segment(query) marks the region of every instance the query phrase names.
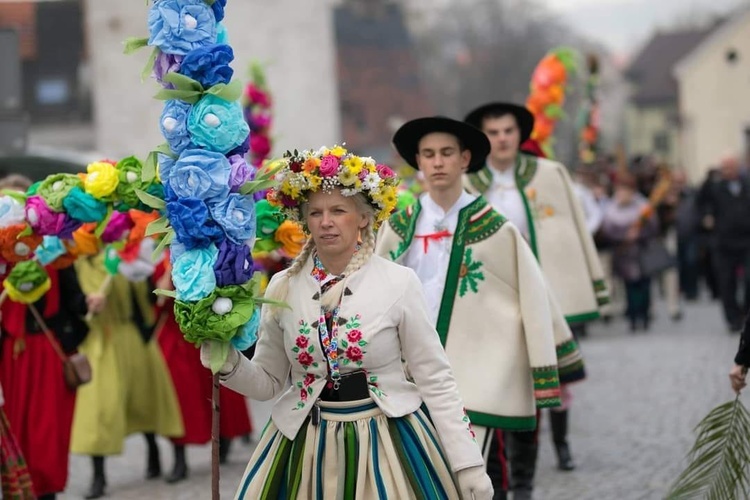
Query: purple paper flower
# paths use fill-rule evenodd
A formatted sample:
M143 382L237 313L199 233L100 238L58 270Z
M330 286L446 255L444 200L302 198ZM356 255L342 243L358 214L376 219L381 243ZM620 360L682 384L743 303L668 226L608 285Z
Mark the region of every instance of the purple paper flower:
M58 235L57 236L61 239L72 239L72 234L83 225L83 222L78 220L74 219L66 214L62 226Z
M253 264L250 247L244 244L235 244L230 241L224 240L219 247L219 253L214 268L216 278L216 282L219 287L224 287L230 285L242 285L251 279L253 274Z
M133 227L132 219L126 213L114 212L103 233L102 232L101 240L105 243L111 243L123 239L125 233Z
M226 156L231 156L238 155L243 156L249 151L250 147L250 135L248 134L244 142L234 149L228 152Z
M26 218L29 224L36 234L41 235L51 235L58 236L65 223L65 214L61 212L56 212L52 211L43 198L35 195L27 199L26 204Z
M166 74L170 72L179 72L183 56L174 54L165 53L160 51L156 58L152 72L152 76L166 89L173 89L175 88L173 84L164 82L163 79Z
M229 185L232 192L238 192L241 187L247 182L253 179L253 170L241 155L233 155L228 158L231 165L231 171Z

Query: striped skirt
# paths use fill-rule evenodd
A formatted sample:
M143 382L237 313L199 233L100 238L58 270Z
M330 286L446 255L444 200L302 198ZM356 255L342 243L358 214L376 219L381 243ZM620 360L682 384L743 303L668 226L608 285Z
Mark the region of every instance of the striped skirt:
M32 488L31 478L29 473L23 456L14 436L11 431L9 423L4 412L0 406L0 481L2 484L2 498L9 500L30 500L35 498Z
M387 418L371 399L342 403L320 402L321 416L319 425L313 426L309 418L294 440L290 440L281 434L271 420L267 425L244 474L235 498L244 500L267 499L394 499L458 499L459 495L450 469L439 444L434 427L422 410L399 418Z

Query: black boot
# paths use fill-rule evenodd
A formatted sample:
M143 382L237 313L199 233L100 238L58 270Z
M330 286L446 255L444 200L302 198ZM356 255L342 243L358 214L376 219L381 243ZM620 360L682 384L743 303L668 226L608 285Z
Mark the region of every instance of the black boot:
M84 497L87 499L97 499L103 497L105 494L106 481L104 467L104 456L92 456L93 468L93 473L94 471L91 487L89 493Z
M535 431L526 431L522 432L507 432L510 463L510 468L511 486L514 500L531 500L532 494L538 450L537 436Z
M166 479L167 483L173 484L186 479L188 474L185 451L185 446L174 444L174 466L172 472Z
M146 479L154 479L161 476L161 470L159 453L159 449L156 441L155 434L151 433L144 433L147 443L147 464Z
M567 441L567 430L568 410L558 411L551 410L550 417L553 440L558 459L558 469L564 471L571 471L575 469L575 465L573 461Z
M232 440L231 438L220 437L219 442L219 460L220 464L226 464L227 462Z

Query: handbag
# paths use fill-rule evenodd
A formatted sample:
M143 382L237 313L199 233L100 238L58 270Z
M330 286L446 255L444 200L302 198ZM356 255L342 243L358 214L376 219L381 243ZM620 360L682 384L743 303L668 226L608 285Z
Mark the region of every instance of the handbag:
M677 265L676 258L668 252L663 242L657 238L652 238L639 245L638 261L640 266L641 274L645 277L651 277L659 274L666 270L676 266Z
M58 356L61 360L63 364L63 374L66 385L69 389L74 390L80 386L91 381L92 377L92 370L88 359L84 354L78 353L68 356L64 352L59 343L36 308L33 304L27 305Z

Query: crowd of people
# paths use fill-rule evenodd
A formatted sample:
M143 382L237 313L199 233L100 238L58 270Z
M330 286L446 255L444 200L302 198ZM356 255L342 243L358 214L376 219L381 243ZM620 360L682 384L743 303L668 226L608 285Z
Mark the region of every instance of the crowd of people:
M249 434L252 427L244 397L277 402L238 488L238 498L431 498L520 499L532 499L542 410L548 411L559 470L576 469L567 433L572 407L572 385L585 379L584 358L577 344L592 320L616 321L621 303L631 331L648 330L653 316L652 289L664 293L672 320L681 319L683 302L697 300L702 282L722 304L729 331L739 331L747 308L737 300L737 280L746 282L743 300L750 298L750 273L740 274L750 255L750 183L740 170L741 159L727 156L700 187L689 187L682 172L641 157L626 165L604 161L573 169L546 158L531 138L534 118L524 106L497 101L474 109L461 121L440 116L407 121L392 137L397 152L419 173L425 191L407 207L394 211L396 175L390 168L338 146L286 154L269 198L310 234L299 256L269 282L266 297L277 301L263 306L258 344L244 353L232 348L221 370L222 457L233 438ZM172 439L174 462L166 481L176 483L189 475L184 446L210 441L211 400L210 343L197 349L182 338L171 301L151 294L155 288L172 289L168 256L155 265L148 281L108 274L102 250L94 233L77 243L80 254L72 268L50 269L51 290L31 306L6 301L2 306L0 429L3 489L8 498L52 499L66 487L69 453L90 456L93 474L88 499L106 494L105 457L122 453L125 436L140 432L147 442L146 478L162 476L157 434ZM59 350L85 353L93 368L93 381L72 390L61 378ZM1 188L27 191L31 182L16 174L2 181Z

